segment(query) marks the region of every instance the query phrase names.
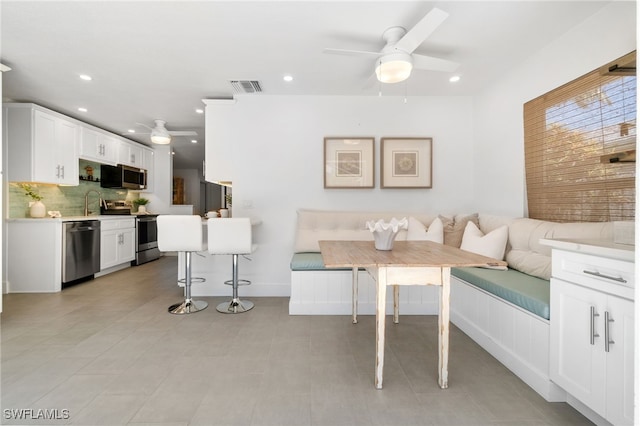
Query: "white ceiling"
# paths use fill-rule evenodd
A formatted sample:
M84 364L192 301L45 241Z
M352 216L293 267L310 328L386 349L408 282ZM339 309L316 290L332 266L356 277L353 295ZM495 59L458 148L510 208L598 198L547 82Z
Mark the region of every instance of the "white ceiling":
M419 96L424 95L473 95L514 66L610 2L606 1L271 1L47 1L43 2L2 0L0 4L1 22L1 42L0 61L13 69L3 75L3 100L37 103L116 133L134 129L144 131L136 122L152 125L154 119L166 120L168 130L197 130L198 145L190 143L190 138L173 138L176 168L200 167L204 154L204 116L194 111L203 107L202 98L232 97L234 93L229 80L246 79L259 80L265 93L239 96L289 95L379 95ZM459 62L461 81L455 84L448 83L449 74L415 70L406 83L381 86L372 79L375 58L324 54L324 47L377 51L383 47L382 32L393 25L410 28L435 6L451 15L415 52ZM92 82L81 81L77 76L84 73L93 76ZM148 135L129 138L149 145ZM295 79L289 83L283 81L284 74L291 74ZM77 107L85 107L89 112L79 113Z

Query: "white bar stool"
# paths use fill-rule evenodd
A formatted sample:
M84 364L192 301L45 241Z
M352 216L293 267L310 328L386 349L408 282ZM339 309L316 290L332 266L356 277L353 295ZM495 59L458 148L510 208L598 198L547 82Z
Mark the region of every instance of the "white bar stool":
M194 301L191 297L191 286L192 282L205 282L204 278L191 277L191 258L192 252L207 251L207 246L206 235L203 236L203 225L201 217L196 215L159 215L157 219L157 237L159 250L165 252L170 251L185 252L185 278L178 282L184 282L184 301L170 306L168 312L174 314L188 314L197 312L206 308L209 303L202 301Z
M242 313L251 310L254 306L253 302L246 300L240 300L238 294L238 286L252 284L247 280L240 280L238 277L238 259L240 255L247 255L252 253L256 250L257 245L252 244L252 230L251 223L249 218L213 218L208 220L208 251L212 254L221 254L232 255L232 279L225 281L225 284L232 285L233 293L231 301L219 304L216 308L219 312L226 313Z

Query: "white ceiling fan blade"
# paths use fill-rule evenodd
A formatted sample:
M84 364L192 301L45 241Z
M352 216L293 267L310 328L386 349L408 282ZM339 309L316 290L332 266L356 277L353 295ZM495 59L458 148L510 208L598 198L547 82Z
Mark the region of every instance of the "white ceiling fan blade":
M449 15L447 12L437 8L434 8L428 13L411 29L395 44L395 48L406 52L411 53L432 34Z
M151 133L149 132L122 132L124 133L120 133L120 135L127 136L145 135L149 135Z
M153 130L153 128L147 125L142 123L137 122L134 124L139 125L145 127L150 130Z
M413 68L418 69L433 71L454 72L458 68L460 64L455 62L443 59L427 56L414 54L412 55L413 61Z
M197 132L193 131L168 131L169 134L173 136L196 136L198 135Z
M329 48L325 48L323 51L324 53L344 55L352 56L357 55L367 55L380 56L381 54L380 52L376 52L364 51L344 49Z

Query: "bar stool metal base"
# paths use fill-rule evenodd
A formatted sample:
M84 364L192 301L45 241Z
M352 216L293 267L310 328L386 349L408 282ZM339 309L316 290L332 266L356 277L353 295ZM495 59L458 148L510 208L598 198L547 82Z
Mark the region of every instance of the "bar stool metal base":
M254 303L250 301L246 300L240 300L239 298L235 298L230 301L219 304L216 308L218 312L234 314L238 313L242 313L246 312L250 310L254 307Z
M203 310L208 307L208 303L204 301L195 301L191 299L187 299L180 303L172 305L168 308L168 312L172 314L177 314L177 315L194 313Z

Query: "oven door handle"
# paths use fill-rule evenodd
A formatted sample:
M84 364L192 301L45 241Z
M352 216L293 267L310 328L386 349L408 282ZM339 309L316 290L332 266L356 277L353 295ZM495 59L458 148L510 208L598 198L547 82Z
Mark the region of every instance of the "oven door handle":
M156 218L154 217L148 217L144 218L137 218L138 221L143 222L149 222L156 221Z

